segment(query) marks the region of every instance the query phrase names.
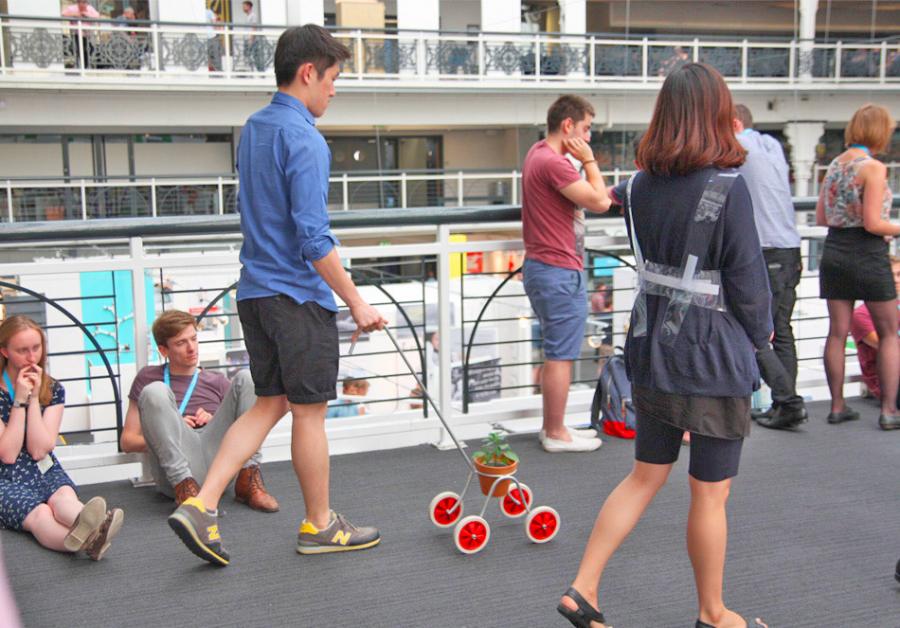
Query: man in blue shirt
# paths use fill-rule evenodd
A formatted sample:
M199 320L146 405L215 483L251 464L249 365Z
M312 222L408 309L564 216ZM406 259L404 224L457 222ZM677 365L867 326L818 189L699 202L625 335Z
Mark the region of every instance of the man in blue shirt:
M274 62L278 91L268 106L253 114L243 128L238 152L239 198L243 243L240 255L242 266L237 295L239 315L258 402L235 422L226 434L197 497L187 499L169 518L169 525L193 553L212 564L224 566L231 560L221 541L216 518L218 502L227 485L287 411L292 415L292 460L304 497L306 516L300 527L297 552L307 554L366 549L380 542L378 529L355 526L329 508L329 448L324 426L327 401L335 399L339 349L334 290L347 306L358 328L353 336L383 328L386 320L362 298L340 261L326 211L331 154L325 141L315 127L315 118L323 116L335 92L334 83L350 51L319 26L308 25L287 29L278 40Z
M773 400L772 407L765 411L752 411L752 416L761 426L778 429L792 429L807 419L807 412L802 398L796 393L797 361L795 343L791 322L802 266L800 249L801 239L795 225L795 213L789 179L789 169L780 143L775 138L754 131L752 114L746 106L737 103L733 125L738 140L747 151L746 161L739 169L747 184L752 200L755 222L767 267L772 298L772 314L774 325L774 336L771 348L758 350L757 355L761 376L771 389Z

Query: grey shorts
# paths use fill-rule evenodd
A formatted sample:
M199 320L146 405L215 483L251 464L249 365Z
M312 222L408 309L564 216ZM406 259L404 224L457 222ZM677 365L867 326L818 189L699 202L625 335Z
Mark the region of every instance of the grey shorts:
M284 294L270 297L240 300L237 307L250 364L250 370L257 397L286 395L288 402L296 404L311 404L335 399L339 357L339 347L336 314L313 301L300 304Z

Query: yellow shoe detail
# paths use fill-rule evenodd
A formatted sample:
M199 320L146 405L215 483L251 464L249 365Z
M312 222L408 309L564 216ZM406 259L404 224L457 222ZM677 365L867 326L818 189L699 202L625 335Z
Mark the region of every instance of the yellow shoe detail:
M345 546L347 545L351 539L351 533L340 530L338 530L335 534L331 541L333 543L338 543Z
M205 506L199 497L190 497L182 503L182 506L193 506L198 509L202 512L206 512Z
M212 525L207 528L208 540L211 541L216 541L221 539L217 524Z
M315 527L312 523L304 519L299 530L299 534L309 534L314 535L319 533L319 529Z

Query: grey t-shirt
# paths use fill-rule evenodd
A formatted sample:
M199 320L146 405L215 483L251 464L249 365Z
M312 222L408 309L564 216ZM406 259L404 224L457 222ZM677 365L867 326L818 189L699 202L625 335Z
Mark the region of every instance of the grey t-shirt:
M215 414L223 399L230 385L229 380L220 373L201 369L198 380L185 411L185 415L194 415L201 406L207 412ZM137 402L144 387L153 382L163 382L164 365L146 366L138 372L132 384L128 397L132 401ZM193 376L181 375L170 375L170 385L176 398L176 404L180 405Z

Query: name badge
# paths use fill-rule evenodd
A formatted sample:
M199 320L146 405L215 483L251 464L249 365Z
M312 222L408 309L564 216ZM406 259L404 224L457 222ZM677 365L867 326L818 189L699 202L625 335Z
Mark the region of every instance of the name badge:
M44 457L44 458L37 462L38 469L42 475L47 473L53 466L54 462L49 454Z

